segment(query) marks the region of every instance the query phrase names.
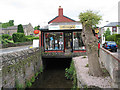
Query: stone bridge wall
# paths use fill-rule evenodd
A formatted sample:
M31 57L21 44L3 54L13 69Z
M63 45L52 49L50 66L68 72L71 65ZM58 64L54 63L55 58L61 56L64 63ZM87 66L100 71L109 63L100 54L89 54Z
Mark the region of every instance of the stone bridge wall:
M25 87L27 82L39 72L42 70L42 65L41 50L40 48L31 48L33 49L29 49L25 50L12 53L5 54L1 54L3 55L0 57L0 61L2 58L2 87L5 88L16 88L16 86L19 87L17 86L21 87Z
M118 88L119 87L120 89L120 59L118 54L118 57L115 57L115 56L111 54L111 52L103 48L101 48L100 51L100 61L102 66L103 64L105 68L106 68L110 75L112 79L113 84L112 82L113 89L114 88Z

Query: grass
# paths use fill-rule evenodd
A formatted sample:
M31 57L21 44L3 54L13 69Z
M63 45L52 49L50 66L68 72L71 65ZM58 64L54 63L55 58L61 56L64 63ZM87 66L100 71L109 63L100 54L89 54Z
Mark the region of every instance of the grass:
M107 68L102 68L103 76L105 77L110 76L109 72L105 69Z
M87 58L87 56L83 56L82 58Z
M89 67L89 65L87 63L85 67Z

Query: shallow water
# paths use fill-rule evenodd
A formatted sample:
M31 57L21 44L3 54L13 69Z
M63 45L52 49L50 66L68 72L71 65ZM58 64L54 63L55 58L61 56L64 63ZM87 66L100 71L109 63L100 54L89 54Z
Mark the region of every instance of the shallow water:
M46 67L45 68L42 74L43 75L39 75L36 80L34 84L33 83L32 88L72 88L73 84L72 86L72 82L71 80L67 80L65 77L65 68L69 67L70 65L71 59L44 59L45 63L44 63Z

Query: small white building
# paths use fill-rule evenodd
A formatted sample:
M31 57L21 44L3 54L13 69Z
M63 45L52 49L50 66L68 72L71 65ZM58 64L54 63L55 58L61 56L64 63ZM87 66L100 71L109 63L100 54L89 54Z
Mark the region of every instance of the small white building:
M111 35L114 34L120 34L120 22L110 22L110 23L104 26L104 31L106 31L109 27L110 32L111 30Z
M100 27L100 32L99 33L101 37L102 41L101 40L101 44L104 44L105 43L105 39L104 35L105 31L109 28L110 32L111 30L111 35L114 34L120 34L120 22L110 22L110 23L101 28Z

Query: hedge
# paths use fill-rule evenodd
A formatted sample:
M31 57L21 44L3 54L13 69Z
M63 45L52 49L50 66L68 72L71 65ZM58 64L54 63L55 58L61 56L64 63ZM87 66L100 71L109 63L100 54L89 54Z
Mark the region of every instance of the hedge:
M115 37L115 34L111 35L110 35L106 37L106 41L114 41Z
M25 35L22 33L13 33L12 38L13 36L13 40L16 44L16 42L25 42L26 40Z
M33 41L35 39L39 39L39 37L27 36L25 36L27 42L28 41Z
M3 34L2 37L2 39L5 39L12 40L12 36L11 36L7 34Z
M29 41L31 42L24 42L20 43L22 42L16 43L12 43L2 44L2 48L14 47L27 45L32 45L33 42Z
M119 49L120 47L120 38L118 38L116 43L117 43Z
M114 41L117 42L120 37L120 34L115 34L115 36Z

